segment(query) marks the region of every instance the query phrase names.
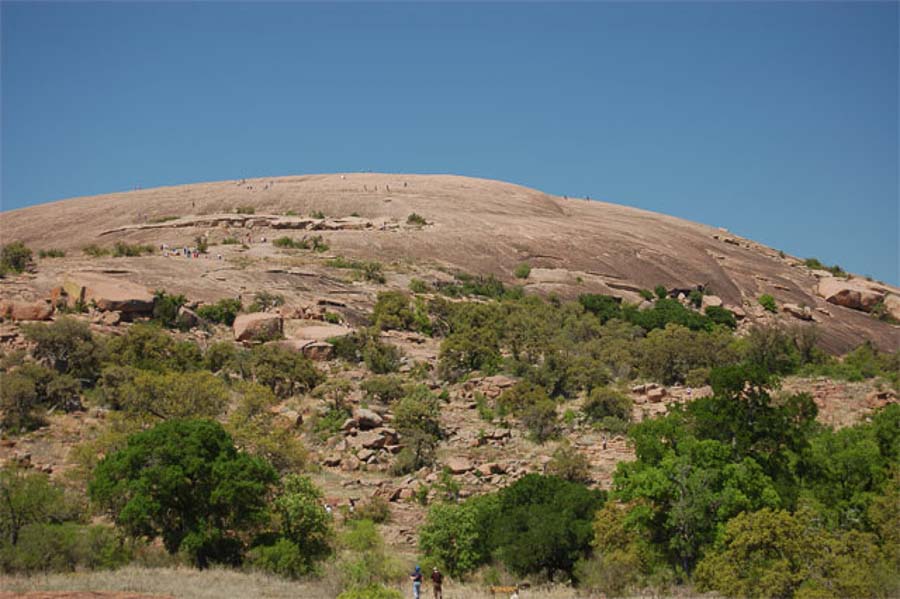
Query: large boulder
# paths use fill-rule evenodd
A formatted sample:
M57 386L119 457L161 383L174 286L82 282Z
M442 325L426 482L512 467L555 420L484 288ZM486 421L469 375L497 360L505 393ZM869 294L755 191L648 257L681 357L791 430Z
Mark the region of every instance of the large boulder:
M892 294L887 294L884 299L884 306L888 315L895 320L900 321L900 296Z
M301 353L306 357L314 361L326 361L332 358L334 347L330 343L323 341L318 341L307 339L292 339L281 340L276 342L277 344L297 352Z
M277 314L258 312L257 313L241 314L236 317L233 326L234 336L236 341L267 341L279 338L283 335L283 321L281 316Z
M819 280L817 288L818 294L830 303L857 310L869 312L886 296L884 290L857 279L846 279L835 277L828 277Z
M467 459L463 457L455 456L446 460L445 465L448 470L453 474L463 474L472 470L474 465Z
M53 305L45 301L24 302L20 301L4 301L0 303L0 317L15 321L40 321L49 320L53 313Z
M354 417L360 430L368 430L380 427L383 423L383 419L380 415L373 411L365 408L359 408L354 411Z
M63 288L71 303L93 304L99 311L116 311L125 314L151 314L154 306L154 296L146 287L124 280L96 273L74 273L69 275L63 284Z

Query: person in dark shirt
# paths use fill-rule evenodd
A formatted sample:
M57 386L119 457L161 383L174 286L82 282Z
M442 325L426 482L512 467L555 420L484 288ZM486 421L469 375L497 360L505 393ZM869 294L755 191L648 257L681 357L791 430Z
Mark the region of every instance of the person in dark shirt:
M443 576L440 572L437 567L434 567L431 575L431 579L433 584L433 595L434 599L442 599L442 584Z
M416 564L415 571L409 576L413 583L413 595L414 599L420 599L421 587L422 582L423 578L420 566Z

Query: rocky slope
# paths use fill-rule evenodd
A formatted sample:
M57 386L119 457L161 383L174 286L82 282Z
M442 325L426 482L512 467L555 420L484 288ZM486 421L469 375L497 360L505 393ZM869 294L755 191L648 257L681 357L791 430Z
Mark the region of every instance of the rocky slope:
M894 350L900 345L900 329L869 314L877 308L900 318L900 289L857 277L847 280L805 267L802 261L722 230L655 213L607 203L563 198L503 182L453 176L352 173L204 183L79 198L0 213L3 244L19 239L35 250L57 248L68 252L65 258L41 261L34 276L0 282L0 300L40 301L69 279L100 277L111 287L124 280L148 289L165 289L203 302L264 290L276 291L298 306L326 300L343 307L350 319L371 307L376 286L348 278L326 264L328 257L375 260L385 265L386 287L406 287L412 276L428 280L447 278L447 271L490 274L512 283L515 266L526 261L533 269L525 283L528 290L570 297L587 292L606 293L639 302L638 290L663 285L676 293L700 287L749 322L777 320L790 324L817 323L825 349L843 353L867 339L883 349ZM118 241L154 245L154 254L137 258L90 258L79 251L88 244L109 246ZM160 247L192 245L199 234L214 244L231 237L250 245L217 245L205 260L165 257ZM295 238L320 234L330 249L324 253L279 251L270 240L285 235ZM756 300L762 294L774 295L780 309L775 316L763 310ZM41 309L8 303L1 311L10 316L40 313ZM426 218L424 226L406 223L411 212Z

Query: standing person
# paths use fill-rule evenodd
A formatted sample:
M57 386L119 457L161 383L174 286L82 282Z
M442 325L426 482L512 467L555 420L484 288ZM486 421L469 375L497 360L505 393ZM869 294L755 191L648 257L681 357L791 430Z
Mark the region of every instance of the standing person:
M423 577L420 566L416 564L414 572L409 576L413 583L413 599L420 599L421 587Z
M442 583L443 577L437 567L434 567L431 575L431 579L433 584L433 595L434 599L442 599Z

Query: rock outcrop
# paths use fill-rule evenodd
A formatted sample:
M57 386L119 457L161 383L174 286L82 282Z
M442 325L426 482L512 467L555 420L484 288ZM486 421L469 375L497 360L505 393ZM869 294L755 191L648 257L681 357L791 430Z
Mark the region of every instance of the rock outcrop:
M44 301L25 302L19 301L4 301L0 303L0 317L15 321L40 321L49 320L54 312L54 308L52 304Z
M236 341L243 342L264 342L279 338L283 335L283 321L281 316L277 314L258 312L259 313L242 314L238 315L233 324L234 337Z
M154 305L154 297L147 288L129 281L108 276L97 273L72 273L66 279L63 286L67 300L71 306L81 303L88 306L92 305L101 311L115 311L130 315L146 315L152 313Z
M869 312L885 298L885 291L876 285L856 279L844 279L836 277L824 277L819 280L817 287L818 294L830 303L857 310Z

